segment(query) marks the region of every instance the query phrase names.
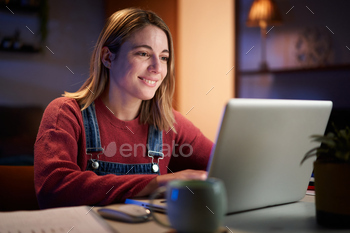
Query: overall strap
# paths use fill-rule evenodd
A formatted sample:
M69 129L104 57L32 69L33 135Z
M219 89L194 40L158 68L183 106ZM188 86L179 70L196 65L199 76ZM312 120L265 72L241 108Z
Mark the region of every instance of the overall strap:
M151 156L161 156L162 152L162 141L163 143L162 136L162 131L159 131L155 126L151 125L149 125L148 140L148 155Z
M100 136L98 124L95 110L95 106L94 102L91 104L85 109L82 112L83 119L86 137L86 153L97 152L103 152L104 150L101 146Z
M162 131L159 131L155 126L151 125L149 125L148 142L147 144L148 148L148 157L151 157L152 159L152 168L153 170L158 172L159 168L159 159L163 159L164 158L164 154L162 152L163 143L162 136ZM156 157L157 161L155 163L154 160Z

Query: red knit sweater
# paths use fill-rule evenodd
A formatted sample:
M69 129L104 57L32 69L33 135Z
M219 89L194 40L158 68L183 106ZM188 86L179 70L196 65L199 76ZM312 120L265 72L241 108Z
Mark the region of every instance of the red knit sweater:
M127 198L132 197L141 191L156 175L124 175L118 176L110 174L101 177L90 171L86 171L87 162L91 157L85 153L86 143L82 115L78 103L73 99L62 97L51 102L46 109L43 116L37 137L34 150L35 186L38 201L41 208L84 205L105 205L115 202L122 202ZM101 143L105 151L99 156L99 160L113 162L133 164L140 163L150 163L152 159L146 156L146 148L148 132L148 125L139 125L139 118L129 121L121 121L114 116L103 103L99 97L95 102L95 106L101 138ZM208 162L210 153L213 143L202 134L190 121L174 110L176 122L175 127L177 134L171 130L163 133L163 147L164 159L159 160L160 174L170 173L167 167L173 172L189 168L205 170Z

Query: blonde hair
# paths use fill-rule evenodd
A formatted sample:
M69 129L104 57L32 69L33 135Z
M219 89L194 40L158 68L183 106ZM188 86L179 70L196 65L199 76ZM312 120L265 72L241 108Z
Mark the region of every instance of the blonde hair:
M167 130L173 127L175 121L172 109L172 102L175 86L174 61L174 54L172 37L169 29L162 19L153 12L132 8L128 8L116 12L110 16L102 31L99 36L90 61L90 76L80 88L77 92L72 93L66 92L62 95L71 98L76 99L80 106L82 106L81 110L85 109L96 99L102 94L109 81L109 70L101 63L101 54L102 48L106 46L113 54L118 54L121 46L135 31L149 25L155 25L164 31L168 39L169 53L169 58L167 66L167 74L152 99L142 101L140 109L140 123L154 125L160 130Z

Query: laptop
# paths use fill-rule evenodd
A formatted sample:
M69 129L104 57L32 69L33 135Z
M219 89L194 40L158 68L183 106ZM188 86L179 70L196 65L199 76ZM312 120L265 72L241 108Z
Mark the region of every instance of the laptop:
M231 99L225 106L215 144L212 150L207 170L208 176L221 179L225 184L228 202L227 213L233 213L294 202L301 200L305 195L313 168L313 159L309 159L300 165L301 160L306 152L315 147L319 146L319 143L311 142L310 136L314 134L324 134L332 108L332 101L294 100L260 99ZM125 203L130 203L144 206L150 208L148 199L137 198L139 199L127 199ZM157 211L166 211L166 203L162 200L157 200Z

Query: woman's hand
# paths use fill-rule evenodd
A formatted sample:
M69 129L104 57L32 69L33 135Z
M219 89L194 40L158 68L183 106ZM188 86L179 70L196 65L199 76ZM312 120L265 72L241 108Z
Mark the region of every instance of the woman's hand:
M169 182L173 180L205 180L207 177L207 173L206 171L198 170L194 170L189 169L177 172L158 176L149 182L142 191L138 193L135 197L147 196L148 195L155 191L158 187L166 185Z
M163 175L157 176L156 179L158 186L162 186L166 185L169 181L176 180L205 180L207 177L207 172L205 171L200 170L196 170L186 169L188 170L178 171L180 172L171 173Z

